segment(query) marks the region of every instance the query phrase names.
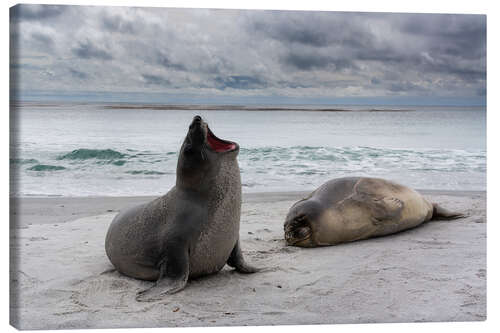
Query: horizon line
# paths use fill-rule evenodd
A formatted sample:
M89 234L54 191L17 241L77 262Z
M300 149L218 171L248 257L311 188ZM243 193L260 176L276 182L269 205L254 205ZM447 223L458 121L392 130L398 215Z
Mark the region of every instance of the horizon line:
M77 91L23 91L11 88L9 99L10 103L21 102L63 102L86 103L111 103L161 105L253 105L361 105L388 105L411 106L466 106L487 107L487 96L400 96L309 96L299 96L261 95L257 96L225 95L216 96L187 94L188 93L177 94L157 92L121 92Z

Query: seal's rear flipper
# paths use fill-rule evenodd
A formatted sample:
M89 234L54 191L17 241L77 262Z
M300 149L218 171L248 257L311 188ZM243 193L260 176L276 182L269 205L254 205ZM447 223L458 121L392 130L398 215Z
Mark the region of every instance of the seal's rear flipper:
M230 256L227 262L228 265L235 268L238 272L247 274L254 273L259 271L259 269L247 264L244 260L239 243L239 239L232 251Z
M454 212L453 212L446 209L440 206L436 203L433 203L433 214L431 220L451 220L465 217L468 216L462 213Z
M186 286L189 275L189 257L187 249L184 254L171 255L167 258L161 261L159 265L160 272L159 277L155 285L147 289L138 292L135 299L140 302L150 302L160 300L166 295L175 293L181 291Z

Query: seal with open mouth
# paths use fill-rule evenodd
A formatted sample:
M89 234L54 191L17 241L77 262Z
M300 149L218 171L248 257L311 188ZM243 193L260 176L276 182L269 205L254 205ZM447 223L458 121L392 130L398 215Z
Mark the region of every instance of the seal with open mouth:
M434 203L429 202L417 192L405 186L384 179L361 177L348 177L329 180L305 198L295 203L290 209L287 215L284 226L285 239L288 245L307 247L325 246L391 234L404 230L412 228L432 219L452 219L464 217L462 213L451 212Z
M189 278L215 273L222 269L226 263L241 273L252 273L258 270L244 262L239 241L239 228L241 205L241 188L240 171L236 160L240 148L237 143L217 138L200 116L195 115L180 151L177 165L176 184L167 194L148 203L133 207L118 214L111 223L106 237L105 246L107 256L118 271L133 278L156 281L154 286L138 293L137 300L144 301L159 299L166 294L174 293L183 289Z

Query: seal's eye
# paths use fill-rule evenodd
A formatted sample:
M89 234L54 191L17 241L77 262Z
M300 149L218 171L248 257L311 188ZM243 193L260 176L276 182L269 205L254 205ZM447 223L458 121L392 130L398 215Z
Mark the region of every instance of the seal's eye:
M310 233L310 228L306 226L302 226L294 230L294 237L297 239L304 239L308 237Z

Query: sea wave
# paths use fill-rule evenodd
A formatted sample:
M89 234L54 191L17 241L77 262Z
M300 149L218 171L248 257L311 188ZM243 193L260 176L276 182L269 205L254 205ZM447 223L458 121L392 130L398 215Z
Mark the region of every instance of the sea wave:
M370 176L390 179L415 188L438 189L483 189L486 185L486 150L432 149L406 149L376 148L363 146L349 147L294 146L290 147L264 146L266 147L241 148L238 158L241 174L243 191L268 191L314 189L328 179L346 176ZM174 185L178 153L170 151L142 151L123 148L119 149L98 149L81 148L72 151L36 153L20 155L10 161L15 177L12 181L20 183L20 195L39 194L50 188L50 194L72 195L149 194L155 189L163 191Z
M458 172L473 171L486 172L486 150L405 149L378 148L368 147L316 147L306 146L278 147L268 146L255 148L242 148L238 159L244 172L297 174L302 175L327 173L332 169L340 171L405 169L409 171L427 171ZM167 170L174 172L177 159L177 152L165 152L137 151L132 155L111 149L93 149L81 148L49 158L29 157L10 159L11 165L36 164L30 170L39 169L46 165L48 170L52 167L70 169L88 167L92 169L101 167L104 171L110 166L122 167L123 172L129 174L161 175L168 174ZM148 165L162 166L162 171L154 170L158 167L148 167ZM61 164L65 166L56 166Z
M326 168L341 170L399 169L453 172L458 171L486 171L486 151L420 149L418 150L363 147L323 147L295 146L293 147L268 147L248 149L241 149L241 161L248 167L254 167L258 169L262 166L267 168L271 165L278 169L284 167L293 173L306 174L324 173Z
M127 171L124 173L135 175L164 175L168 173L162 172L151 170L129 170L131 171Z
M101 159L106 160L120 159L126 157L126 154L121 153L117 151L110 149L90 149L83 148L79 149L71 151L73 152L68 153L58 156L57 160L63 160L67 159L74 160Z
M22 164L34 164L39 163L38 160L31 158L26 159L20 158L10 158L10 163L11 165Z
M58 171L67 169L65 167L53 165L38 164L36 165L31 167L26 170L33 171Z

